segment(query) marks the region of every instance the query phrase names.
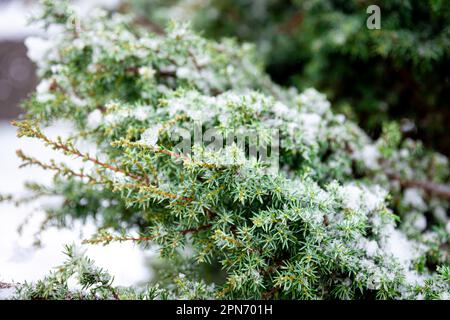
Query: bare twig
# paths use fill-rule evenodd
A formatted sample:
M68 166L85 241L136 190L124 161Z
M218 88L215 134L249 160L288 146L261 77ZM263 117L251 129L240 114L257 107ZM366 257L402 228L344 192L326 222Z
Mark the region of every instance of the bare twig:
M387 173L387 175L391 180L395 180L399 182L402 187L407 188L421 188L429 193L434 195L445 199L450 201L450 186L429 181L413 180L404 179L399 175L395 173Z
M108 236L104 236L96 238L83 240L84 245L85 244L92 244L107 243L115 241L120 242L130 241L135 242L141 242L152 241L156 238L153 236L131 237L125 236L120 236L106 235ZM212 224L205 224L207 225L203 225L196 228L186 229L181 231L181 234L184 235L191 233L196 233L201 231L206 230L212 226Z
M0 283L0 289L7 289L14 288L15 286L15 285L7 283L1 282Z

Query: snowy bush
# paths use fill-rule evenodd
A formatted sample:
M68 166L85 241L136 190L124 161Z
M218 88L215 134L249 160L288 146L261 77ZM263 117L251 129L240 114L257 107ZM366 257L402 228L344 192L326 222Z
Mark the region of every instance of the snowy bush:
M127 0L136 13L162 25L171 18L177 21L192 21L193 28L210 38L235 37L241 41L249 41L256 44L259 52L266 62L266 68L278 83L293 84L302 90L312 86L326 92L333 101L333 107L355 118L373 137L377 137L382 122L388 119L402 120L404 132L413 137L420 137L428 144L450 155L446 124L450 121L448 104L450 87L447 77L450 64L450 7L446 1L436 0L417 1L413 0L349 0L345 1L329 0L299 0L295 1L261 0L256 1L244 0ZM367 28L366 22L370 15L367 11L374 4L380 8L380 29L375 30Z
M38 283L19 286L17 298L75 299L233 298L244 299L415 299L424 298L447 299L449 290L448 217L449 188L442 184L450 175L447 159L441 155L425 150L419 142L403 139L396 124L387 124L379 140L373 141L354 123L332 112L325 96L312 88L300 92L275 85L262 70L262 64L251 45L239 45L230 39L217 42L204 39L184 24L171 24L162 35L156 35L135 24L133 18L98 10L80 20L67 5L44 0L45 9L40 19L59 32L49 40L27 40L30 57L37 59L41 81L36 91L25 104L27 112L23 120L16 122L19 136L32 137L69 156L82 159L85 165L82 169L55 162L45 163L18 150L25 165L36 165L55 173L54 185L48 186L37 183L29 186L35 197L53 195L63 196L62 206L49 209L46 223L67 226L74 219L94 218L99 226L98 234L85 242L105 245L113 241L133 241L144 246L157 245L164 262L154 283L143 289L112 287L111 277L72 247L67 248L68 261L56 271ZM269 146L267 161L246 154L252 146L251 142L240 144L234 139L219 148L210 148L207 130L213 130L214 136L237 136L248 131L256 133L260 146ZM57 120L71 121L75 129L71 136L51 138L41 128ZM95 152L85 153L79 145L87 141L96 146ZM187 136L182 149L178 138ZM195 140L199 130L203 140Z

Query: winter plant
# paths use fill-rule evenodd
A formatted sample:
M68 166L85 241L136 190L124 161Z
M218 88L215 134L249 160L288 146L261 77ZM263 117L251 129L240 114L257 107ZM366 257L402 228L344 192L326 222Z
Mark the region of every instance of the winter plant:
M255 43L268 71L278 83L293 84L300 89L314 87L324 91L333 102L333 108L345 113L358 121L372 137L377 138L382 123L388 119L403 119L403 131L412 137L419 137L429 145L450 156L450 144L447 135L447 124L450 120L450 114L448 106L450 87L448 72L450 65L450 8L448 1L436 0L417 1L413 0L294 0L290 1L268 0L152 0L127 0L138 14L150 17L151 21L163 26L168 19L179 21L192 21L193 28L214 39L229 36ZM374 4L380 8L380 29L368 29L367 23L372 11L368 11Z
M49 196L63 197L62 205L47 210L46 225L66 226L76 220L96 219L98 234L84 241L92 245L128 241L159 248L163 266L156 267L157 277L145 288L114 287L111 275L96 266L73 246L66 247L67 262L39 282L18 285L16 299L297 299L448 299L450 286L448 205L450 189L444 184L450 177L448 159L426 149L419 142L404 138L395 123L387 123L379 139L373 141L355 124L342 115L333 113L325 96L312 88L300 92L278 86L264 73L262 63L252 45L238 45L234 40L212 41L201 37L184 24L170 24L162 34L154 34L130 16L98 10L81 20L65 2L44 1L44 10L38 20L48 28L49 39L31 38L26 40L29 56L36 62L41 80L36 91L25 103L26 115L15 123L20 137L32 137L69 157L82 159L81 167L55 161L45 162L18 150L24 166L35 165L55 173L53 184L29 183L31 196L23 199L5 195L3 199L19 202ZM74 127L70 135L55 137L47 136L45 127L62 119ZM222 145L217 143L219 137L237 137L255 132L259 154L249 157L255 141L230 138ZM86 143L93 147L89 152L82 149Z

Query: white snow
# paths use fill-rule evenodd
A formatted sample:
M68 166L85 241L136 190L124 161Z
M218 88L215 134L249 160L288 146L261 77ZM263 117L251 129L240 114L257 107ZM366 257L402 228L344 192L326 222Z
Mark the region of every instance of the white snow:
M364 204L366 208L370 211L377 209L384 204L385 199L387 195L387 191L382 188L378 186L374 186L371 188L365 188L364 200Z
M51 84L51 81L47 79L42 79L36 89L36 100L42 103L48 102L54 99L54 95L49 92Z
M151 108L150 106L144 105L145 106L140 106L132 110L132 117L136 118L137 120L144 121L148 118L150 114Z
M13 0L15 1L0 2L0 40L21 40L28 36L44 36L45 34L44 30L34 25L29 25L28 22L29 18L37 13L39 9L39 5L37 1ZM77 1L72 1L75 11L82 16L90 12L96 7L101 7L107 9L115 9L119 4L121 0L79 0Z
M375 254L378 249L378 245L376 241L372 240L370 241L368 241L366 245L366 249L367 255L371 257L372 256Z
M347 208L354 210L358 210L364 208L369 211L373 211L383 205L387 192L379 186L375 186L370 188L363 186L359 186L352 184L341 187L340 193L342 197Z
M141 76L146 80L151 80L153 79L156 72L151 66L142 66L144 67L140 67L138 71Z
M440 221L441 221L445 222L447 219L447 214L446 209L445 209L441 206L436 206L438 207L434 208L434 216Z
M342 189L342 193L344 197L345 201L346 207L353 210L357 210L361 207L361 202L362 190L358 187L354 185L347 185L349 186L344 186Z
M299 104L300 102L301 107L309 111L322 115L329 111L331 105L329 101L327 100L325 95L319 92L313 88L308 88L301 93L298 98Z
M415 251L411 241L409 241L406 237L400 230L396 230L393 226L386 239L385 246L384 248L386 252L391 254L399 260L401 264L409 266L411 260L415 257L414 253Z
M273 109L274 113L277 115L281 117L285 116L289 111L289 108L284 104L278 101L274 104Z
M80 241L90 237L95 230L93 223L89 222L84 226L76 222L73 228L61 230L51 227L41 235L42 248L33 247L34 235L44 218L44 214L39 207L43 205L55 205L60 199L45 199L40 202L18 207L8 203L0 203L0 281L9 283L14 282L34 281L42 278L53 268L64 261L65 257L62 253L63 245L74 243L83 250L87 250L87 255L95 261L97 265L106 269L115 277L114 284L119 285L134 285L149 279L151 274L145 263L147 258L151 256L153 252L143 251L137 246L130 243L116 243L105 246L82 245ZM45 161L51 158L76 165L77 162L47 148L35 140L27 138L16 139L15 129L8 122L0 122L0 143L2 150L0 154L0 193L24 195L23 181L36 181L40 183L49 183L52 177L50 173L35 167L18 168L20 162L15 153L16 149L21 148L28 154L36 156ZM60 124L45 131L51 136L69 132L71 127L66 124ZM18 234L17 229L31 213L32 215L28 223L24 228L22 236ZM6 291L1 290L0 296Z
M158 142L159 133L160 129L161 131L162 125L157 125L155 126L144 131L144 132L141 137L141 142L150 146L156 146L157 141Z
M423 214L419 214L415 217L414 224L413 222L414 227L418 229L420 231L422 231L426 229L427 223L425 216Z
M399 262L403 270L405 277L406 282L410 284L421 284L426 277L411 269L413 260L417 259L421 254L420 250L413 241L407 239L406 235L400 231L396 229L393 225L387 225L385 228L385 238L382 247L386 253L391 255L395 257Z
M403 201L405 205L409 205L413 207L418 209L422 209L422 210L426 208L426 205L423 199L421 194L421 190L417 188L409 188L404 191Z
M27 20L30 15L36 8L35 6L26 5L23 1L10 1L12 2L0 3L0 40L19 40L29 35L38 35L43 33L43 31L38 29L35 27L27 25Z
M299 114L298 116L298 120L301 126L302 134L306 141L312 144L317 140L317 135L318 135L321 123L321 118L318 114L312 113L305 113L303 114Z
M162 125L157 125L153 127L146 129L142 135L141 136L141 142L150 146L156 146L159 137L159 133L162 127Z
M5 289L0 289L0 300L10 299L14 294L15 292L15 288L7 288Z
M372 145L367 145L362 148L362 150L358 153L357 158L359 158L363 162L368 169L370 169L374 170L379 168L379 165L378 160L380 156L379 152L376 146Z
M87 118L87 126L92 129L96 128L101 124L102 120L102 113L98 108L90 113L89 114Z
M176 73L177 77L183 79L183 78L187 79L194 71L186 67L181 67L177 69Z
M44 39L40 37L32 36L26 38L24 42L26 47L27 47L27 54L28 56L33 62L38 63L43 60L48 51L52 48L53 43L51 41Z

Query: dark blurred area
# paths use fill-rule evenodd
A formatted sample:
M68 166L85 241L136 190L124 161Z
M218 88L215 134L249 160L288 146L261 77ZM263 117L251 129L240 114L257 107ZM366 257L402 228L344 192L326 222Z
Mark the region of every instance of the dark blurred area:
M36 85L35 66L27 57L27 50L23 42L19 40L17 41L8 40L4 41L0 40L0 119L11 119L16 117L20 114L21 110L19 106L21 101L33 90Z
M17 117L21 112L20 103L36 87L35 65L27 58L27 50L24 44L24 39L28 36L33 34L32 29L26 26L27 9L36 4L36 0L0 0L0 119L12 119Z

